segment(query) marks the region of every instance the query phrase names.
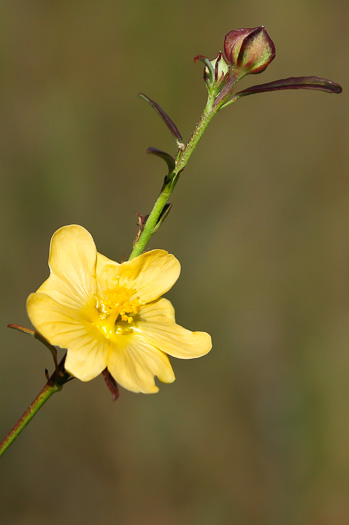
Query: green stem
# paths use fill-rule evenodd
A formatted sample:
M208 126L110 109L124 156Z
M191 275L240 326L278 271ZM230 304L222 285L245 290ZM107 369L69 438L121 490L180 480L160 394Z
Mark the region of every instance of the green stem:
M195 148L205 131L209 123L218 111L214 106L214 98L209 96L206 106L199 121L196 126L192 134L184 148L180 150L176 160L175 169L166 178L163 187L145 224L142 232L138 239L134 244L129 260L141 254L144 250L151 237L155 232L156 226L163 211L172 193L181 173L186 166Z
M209 123L218 111L214 106L214 98L209 96L206 106L200 119L186 145L179 150L176 160L175 167L171 173L167 176L159 196L144 226L144 228L139 238L135 243L129 260L141 254L144 250L149 240L155 231L160 217L172 193L181 173L186 166L195 148L206 129ZM55 393L61 390L64 384L72 378L64 369L64 357L49 380L10 432L0 444L0 457L4 453L33 418L50 397Z
M49 379L46 384L12 429L0 444L0 456L2 456L40 409L53 394L61 390L64 384L73 378L64 370L64 362L65 358L59 363L57 370L56 370Z

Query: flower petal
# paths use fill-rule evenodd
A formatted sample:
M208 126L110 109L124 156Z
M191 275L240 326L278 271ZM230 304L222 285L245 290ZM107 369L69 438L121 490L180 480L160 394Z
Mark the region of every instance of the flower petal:
M54 299L45 294L37 292L30 295L27 300L27 310L30 320L36 329L52 344L67 348L71 340L81 336L86 329L86 321L78 310L61 304Z
M75 344L71 344L68 350L64 368L72 375L82 381L89 381L99 375L107 367L107 358L110 346L108 339L103 336L98 331L88 330Z
M185 359L200 357L208 353L212 347L212 343L210 335L204 332L192 332L175 323L175 319L174 310L170 302L163 298L159 300L142 307L139 312L139 317L136 321L136 327L149 343L170 355L174 357Z
M27 300L27 309L29 318L37 330L53 345L61 346L63 348L68 348L70 342L79 337L87 330L88 322L78 310L62 305L47 295L38 292L30 294Z
M96 265L97 251L92 237L86 229L77 225L72 225L63 227L56 231L51 240L49 261L49 265L51 270L51 275L38 290L38 292L44 292L64 304L73 305L84 304L96 290L95 269Z
M108 340L95 328L83 313L75 309L62 305L47 295L40 293L34 293L29 296L27 302L27 309L30 320L37 330L53 345L59 346L68 350L65 366L68 372L83 381L87 381L99 375L106 367L109 344Z
M98 292L103 295L103 291L115 289L117 285L118 278L121 264L111 260L99 253L97 253L97 264L96 269Z
M140 300L146 303L153 301L157 299L171 288L178 278L180 273L180 263L174 256L163 250L152 250L121 264L119 268L120 270L120 285L135 289Z
M140 336L132 334L126 336L121 336L113 346L110 353L107 368L118 384L131 391L146 393L155 393L159 390L155 383L154 376L157 376L162 382L169 383L173 382L175 379L174 373L168 358L164 353L155 348Z

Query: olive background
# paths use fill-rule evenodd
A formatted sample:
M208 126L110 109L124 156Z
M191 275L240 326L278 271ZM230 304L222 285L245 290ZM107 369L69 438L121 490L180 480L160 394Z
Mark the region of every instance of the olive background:
M1 435L5 435L45 383L44 368L53 369L51 356L39 342L6 327L9 322L29 326L24 301L48 276L47 260L50 237L61 226L77 222L91 231L100 252L117 261L128 257L137 231L137 213L149 213L167 171L163 161L144 153L149 145L175 154L174 139L152 109L136 95L141 91L157 101L172 117L187 140L206 102L201 63L195 65L192 58L199 53L214 58L223 47L224 35L234 28L264 25L276 45L276 58L264 73L243 79L239 88L290 76L319 75L343 84L341 96L309 91L288 91L248 96L220 113L209 126L172 196L173 209L148 248L165 248L180 260L183 273L167 296L174 304L178 323L190 329L208 331L214 340L211 354L199 360L171 360L177 379L172 385L161 384L157 395L137 395L123 390L114 404L101 376L86 384L74 379L46 405L0 461L0 516L2 525L90 524L147 525L349 525L349 301L348 50L348 3L343 0L187 1L121 0L15 1L1 3L0 32L1 109L0 130L0 228L1 234L0 357Z

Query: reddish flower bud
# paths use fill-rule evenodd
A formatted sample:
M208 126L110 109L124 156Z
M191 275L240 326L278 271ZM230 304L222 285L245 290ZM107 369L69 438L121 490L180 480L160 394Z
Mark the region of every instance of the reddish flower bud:
M248 28L233 30L226 35L224 45L225 54L228 61L233 67L237 76L241 78L247 74L253 74L262 72L268 66L275 56L275 48L273 43L264 27L262 26L255 28Z
M274 91L284 89L315 89L331 93L339 93L343 90L340 85L326 79L315 77L293 77L251 87L237 93L233 97L233 92L238 81L248 74L255 74L264 71L275 57L275 46L264 27L260 26L255 28L243 28L232 30L225 36L224 45L224 56L220 51L216 58L210 61L207 57L200 55L196 56L195 61L200 60L205 64L204 78L209 95L213 101L213 109L219 110L234 102L239 98L248 95L268 91Z

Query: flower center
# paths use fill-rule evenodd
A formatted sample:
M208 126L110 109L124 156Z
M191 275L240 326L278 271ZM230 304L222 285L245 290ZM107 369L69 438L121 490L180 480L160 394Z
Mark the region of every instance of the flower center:
M115 322L120 317L122 321L125 321L131 324L133 320L133 316L138 312L141 305L139 298L129 299L135 294L135 290L130 290L123 286L112 290L107 290L104 294L103 300L98 298L96 307L99 312L101 319L106 319L110 316L115 317Z
M135 297L135 290L127 288L123 286L119 286L114 289L109 289L103 293L103 296L96 296L95 299L93 320L93 324L108 338L116 334L124 334L132 332L133 317L137 314L141 306L141 302L138 297Z

